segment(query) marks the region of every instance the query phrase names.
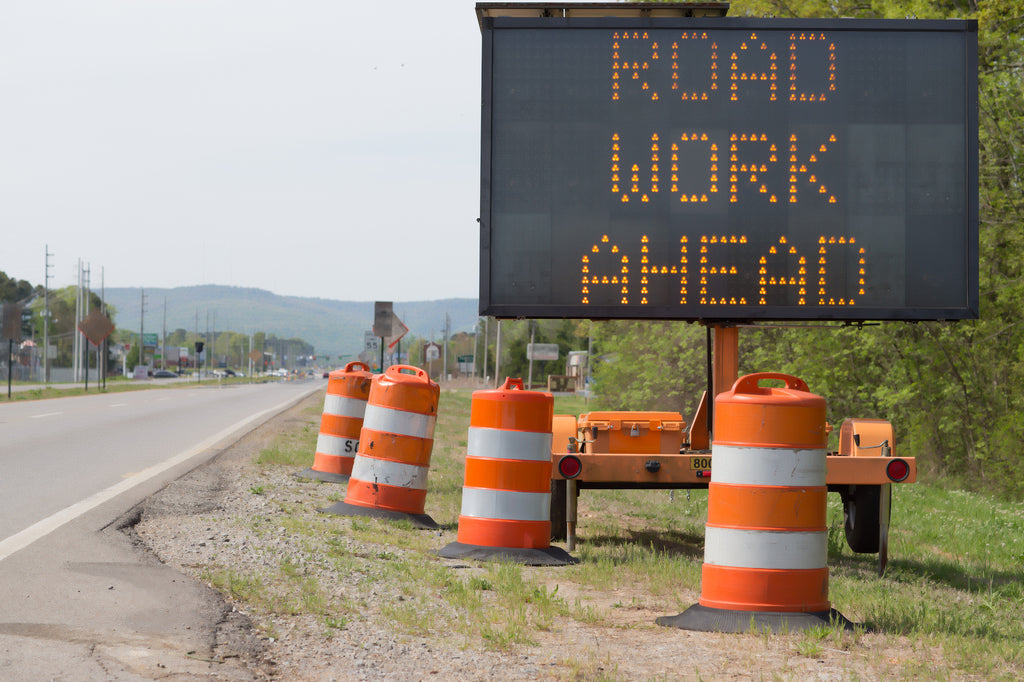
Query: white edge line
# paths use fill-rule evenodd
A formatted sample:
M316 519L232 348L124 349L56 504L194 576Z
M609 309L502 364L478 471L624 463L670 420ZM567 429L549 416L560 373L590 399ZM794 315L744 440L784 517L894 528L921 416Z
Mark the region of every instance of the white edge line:
M192 448L148 468L135 475L65 508L11 536L0 542L0 562L69 522L121 494L155 477L203 452L213 445L254 421L294 401L294 397L288 400L243 419L201 442Z

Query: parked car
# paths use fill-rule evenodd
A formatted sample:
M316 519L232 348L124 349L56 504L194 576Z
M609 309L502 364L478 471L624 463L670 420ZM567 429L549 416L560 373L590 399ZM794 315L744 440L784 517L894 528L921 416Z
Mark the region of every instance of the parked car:
M164 369L155 370L152 374L153 378L177 378L179 375L172 371Z

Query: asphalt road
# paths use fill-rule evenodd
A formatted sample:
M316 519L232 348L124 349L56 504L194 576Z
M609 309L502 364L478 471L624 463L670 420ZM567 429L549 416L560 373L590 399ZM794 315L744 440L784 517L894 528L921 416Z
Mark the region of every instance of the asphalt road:
M2 679L115 680L158 679L162 676L202 674L210 664L183 652L205 650L219 620L226 616L217 596L138 551L121 533L110 532L109 525L162 486L213 457L249 431L325 385L320 380L271 384L193 387L0 404L0 672ZM222 677L232 677L222 665Z

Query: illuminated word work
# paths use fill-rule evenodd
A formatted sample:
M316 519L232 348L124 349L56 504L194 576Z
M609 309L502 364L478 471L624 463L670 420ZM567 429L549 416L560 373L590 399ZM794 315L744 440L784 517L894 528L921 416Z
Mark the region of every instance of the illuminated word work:
M801 250L784 236L760 252L745 235L703 235L692 241L686 236L680 237L678 253L667 257L657 258L651 253L648 235L639 238L639 250L622 248L604 235L580 259L581 289L580 305L589 305L592 298L604 304L608 299L620 305L647 305L655 284L678 287L678 304L762 306L786 304L801 306L855 306L858 296L866 294L866 253L854 237L820 236L810 251ZM847 283L846 264L855 260L856 287L851 290ZM841 281L830 280L830 271L841 276Z
M817 140L801 142L795 133L782 140L774 139L764 132L736 133L719 135L692 131L664 137L657 132L650 136L646 157L640 163L635 146L632 153L626 151L622 135L616 131L611 138L611 191L623 203L634 201L647 202L666 194L679 203L706 204L721 200L736 204L743 195L772 204L780 202L798 203L801 196L809 195L827 204L836 204L836 194L830 190L819 164L837 141L835 133L825 133ZM690 171L685 179L679 174Z

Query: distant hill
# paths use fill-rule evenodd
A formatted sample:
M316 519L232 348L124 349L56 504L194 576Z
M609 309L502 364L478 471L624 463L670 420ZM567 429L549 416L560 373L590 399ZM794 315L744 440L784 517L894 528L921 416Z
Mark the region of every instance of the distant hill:
M362 351L364 332L372 328L375 303L299 297L281 296L262 289L212 285L188 287L146 289L144 331L159 333L164 326L164 308L166 300L166 328L169 333L179 328L195 331L198 315L198 330L234 331L242 333L261 331L284 338L298 337L314 345L318 354L353 354ZM394 311L410 329L410 336L440 338L446 313L450 316L452 333L475 330L477 318L477 300L465 298L428 301L394 302ZM137 288L106 288L106 302L116 309L115 323L118 328L138 332L140 325L141 290Z

